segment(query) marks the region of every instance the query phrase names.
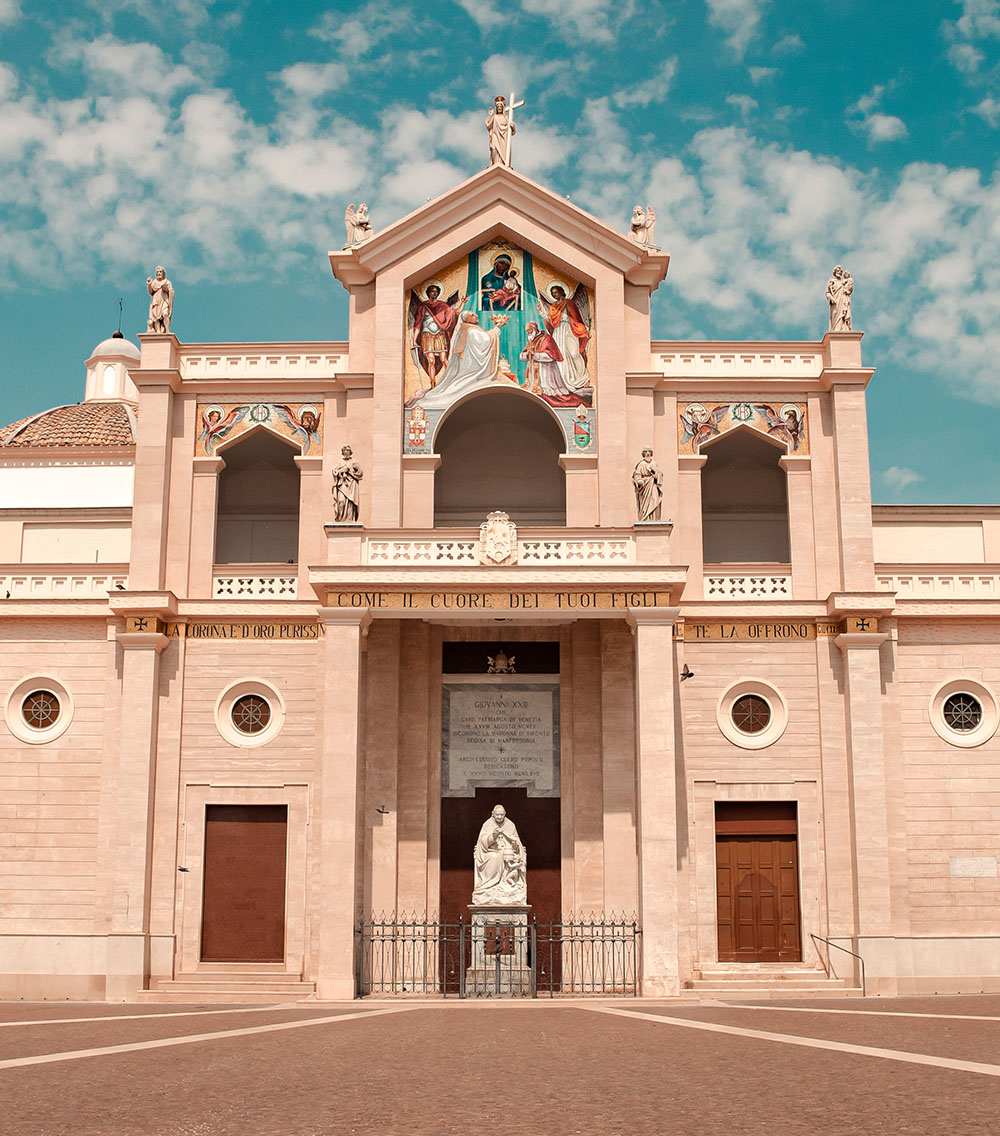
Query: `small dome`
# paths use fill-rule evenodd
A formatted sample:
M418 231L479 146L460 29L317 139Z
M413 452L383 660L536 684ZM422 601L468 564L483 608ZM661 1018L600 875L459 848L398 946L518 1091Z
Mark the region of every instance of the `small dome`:
M99 343L92 351L91 358L99 358L103 356L124 356L137 362L140 357L140 348L119 333L115 334Z
M54 408L0 428L0 449L38 447L132 447L135 443L136 424L134 408L121 402L98 402L94 401Z

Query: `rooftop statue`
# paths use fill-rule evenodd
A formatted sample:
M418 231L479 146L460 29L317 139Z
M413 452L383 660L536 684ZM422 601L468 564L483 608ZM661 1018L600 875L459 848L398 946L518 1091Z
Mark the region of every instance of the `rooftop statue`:
M147 326L147 332L169 334L174 300L174 290L163 266L156 266L154 276L147 278L147 290L151 298Z
M826 286L826 296L830 309L829 331L852 331L851 312L851 305L854 283L850 273L837 264Z
M651 204L644 207L638 204L634 206L630 223L630 238L638 244L651 247L655 247L655 232L656 214Z
M512 167L511 148L511 141L516 129L513 119L513 112L516 108L524 105L524 100L515 101L515 95L511 93L509 104L503 95L497 95L485 121L485 126L489 136L490 166L500 165Z
M356 208L352 202L345 211L346 244L343 248L347 249L366 242L374 236L374 230L368 214L368 207L366 203L362 203Z

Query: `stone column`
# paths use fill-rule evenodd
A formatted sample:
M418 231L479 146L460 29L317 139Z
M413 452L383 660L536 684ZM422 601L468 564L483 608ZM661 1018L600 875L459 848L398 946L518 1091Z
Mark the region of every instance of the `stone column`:
M858 951L865 959L877 993L895 994L895 965L893 944L884 942L892 935L890 844L880 658L879 650L888 637L885 633L854 632L837 635L835 642L844 654L849 785L853 823Z
M297 568L298 575L297 598L302 599L312 598L309 580L309 567L326 563L326 540L324 530L324 514L328 508L328 499L323 496L323 459L320 455L304 456L299 455L293 459L300 472L299 521Z
M635 634L636 716L636 746L639 835L639 916L642 927L642 994L655 997L676 995L679 990L678 948L678 886L675 734L674 711L675 662L672 633L678 609L631 610L628 617Z
M120 633L117 640L122 648L121 730L114 807L112 920L108 937L106 1000L111 1001L134 1001L149 972L148 946L150 857L152 844L153 788L155 771L160 653L170 641L164 634L141 631Z
M217 514L218 482L219 475L225 467L225 461L219 456L192 459L192 497L190 527L190 556L188 576L188 597L192 599L207 599L213 596L213 576Z
M811 459L807 456L786 455L779 460L779 464L786 474L790 555L792 574L792 598L808 600L816 598L816 574L813 506L811 479Z
M696 600L704 597L704 557L702 503L702 471L707 461L707 455L698 454L678 457L678 473L677 508L674 530L674 547L671 563L688 565L688 576L684 596L685 600Z
M347 611L321 607L318 615L325 625L323 707L323 759L319 799L320 851L319 894L314 898L318 929L317 994L320 999L347 1000L355 997L354 960L354 929L357 903L358 799L360 731L360 681L362 636L370 617L367 609Z

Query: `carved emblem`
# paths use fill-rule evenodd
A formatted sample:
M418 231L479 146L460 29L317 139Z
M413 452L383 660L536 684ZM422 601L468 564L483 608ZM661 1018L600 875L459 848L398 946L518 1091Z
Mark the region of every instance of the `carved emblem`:
M480 563L492 563L498 565L517 564L517 527L502 510L489 513L487 519L480 527L480 545L479 549Z
M408 439L411 447L420 448L425 444L428 423L426 413L421 406L415 406L409 410L408 425Z
M512 655L508 657L501 649L495 656L487 656L487 673L492 674L516 674L515 666L516 656Z

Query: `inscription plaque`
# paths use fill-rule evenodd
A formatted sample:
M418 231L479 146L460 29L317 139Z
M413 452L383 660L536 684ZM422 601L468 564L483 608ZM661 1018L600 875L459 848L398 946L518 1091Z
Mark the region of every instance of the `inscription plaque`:
M528 786L529 796L559 797L559 759L558 680L526 682L499 676L493 681L446 681L443 685L442 725L442 796L474 796L476 787Z

